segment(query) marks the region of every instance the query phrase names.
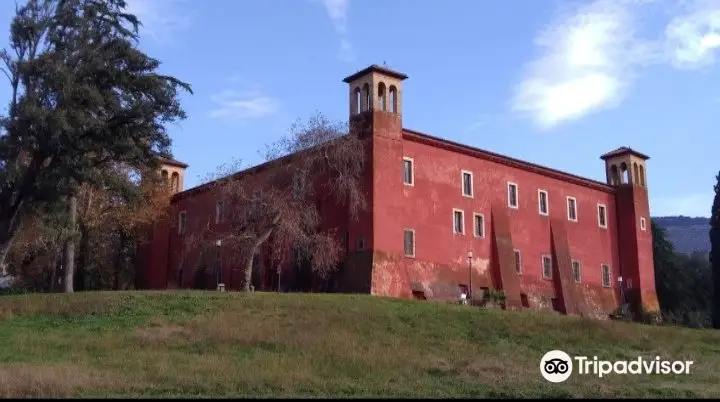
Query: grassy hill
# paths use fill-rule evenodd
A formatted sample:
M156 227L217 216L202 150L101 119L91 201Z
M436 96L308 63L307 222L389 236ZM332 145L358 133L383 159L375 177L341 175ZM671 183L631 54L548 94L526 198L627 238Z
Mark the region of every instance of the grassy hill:
M479 397L488 396L550 397L671 396L720 396L720 331L650 326L564 317L552 313L510 312L428 302L380 299L368 296L197 292L120 292L0 297L0 397L35 396L393 396ZM615 361L643 356L695 361L691 375L611 375L603 378L574 375L563 384L547 383L539 374L539 359L551 348Z

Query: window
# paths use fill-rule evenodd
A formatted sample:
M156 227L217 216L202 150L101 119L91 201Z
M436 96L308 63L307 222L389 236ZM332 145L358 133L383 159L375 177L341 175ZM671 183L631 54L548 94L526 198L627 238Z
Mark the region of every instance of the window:
M481 238L484 237L484 216L481 214L474 214L474 233L475 237Z
M473 177L471 172L466 171L462 171L462 192L463 196L469 197L473 198Z
M518 208L518 191L517 184L513 183L508 183L508 206L511 208Z
M404 184L412 186L414 185L414 171L413 167L414 167L413 159L408 157L403 157L403 178Z
M357 114L361 113L362 109L362 100L361 91L359 87L358 86L355 90L355 113Z
M179 213L178 218L178 234L182 236L185 232L186 222L186 213L187 212L183 211Z
M365 248L365 241L364 237L359 237L357 241L357 250L360 251L364 250Z
M215 223L218 224L223 222L224 214L224 202L219 200L216 204L215 219Z
M412 229L404 229L404 252L406 257L415 257L415 231Z
M580 283L581 281L581 265L579 261L574 260L573 259L572 264L573 277L576 283Z
M567 197L567 206L568 220L573 221L577 221L577 212L576 199L573 197Z
M641 217L640 220L640 224L641 230L645 231L646 229L646 221L644 217Z
M464 234L464 213L462 210L454 209L453 212L453 232L457 234Z
M606 264L602 264L601 267L601 274L602 286L605 287L610 287L611 285L611 280L610 266Z
M552 279L552 259L549 255L546 255L542 256L542 272L543 278L548 279Z
M607 219L606 206L602 204L598 204L597 206L598 216L598 223L599 227L603 228L607 228Z
M538 190L538 202L539 214L547 216L549 214L548 201L548 195L547 191L543 190Z
M514 250L515 265L515 269L517 274L521 274L522 272L522 268L521 253L518 249Z

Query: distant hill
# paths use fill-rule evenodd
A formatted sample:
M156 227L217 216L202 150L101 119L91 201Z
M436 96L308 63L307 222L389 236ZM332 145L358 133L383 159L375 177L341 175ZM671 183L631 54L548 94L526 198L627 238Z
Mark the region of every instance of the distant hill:
M694 252L709 253L710 249L709 232L709 218L701 217L670 216L664 217L656 217L652 218L657 224L666 230L668 239L674 246L677 251L683 253L690 253Z

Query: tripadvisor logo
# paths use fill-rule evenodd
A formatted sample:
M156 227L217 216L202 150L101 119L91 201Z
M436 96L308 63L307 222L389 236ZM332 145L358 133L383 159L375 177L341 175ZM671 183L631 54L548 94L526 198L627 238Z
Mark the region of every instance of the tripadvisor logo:
M628 361L621 360L612 362L598 359L596 355L591 359L586 356L576 356L572 358L565 352L558 350L553 350L546 353L540 361L540 373L549 382L558 383L566 381L574 371L578 374L585 375L595 375L601 378L608 374L690 374L690 368L694 361L674 361L662 360L657 356L653 359L648 359L641 357Z

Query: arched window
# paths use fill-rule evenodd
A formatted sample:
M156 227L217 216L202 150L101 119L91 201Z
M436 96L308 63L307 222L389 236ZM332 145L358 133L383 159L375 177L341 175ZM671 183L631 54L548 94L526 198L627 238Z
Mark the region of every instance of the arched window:
M164 169L163 169L161 173L162 180L165 185L168 185L168 171Z
M613 185L618 185L620 181L620 177L619 173L618 168L616 165L612 165L610 169L610 184Z
M622 184L626 184L629 183L629 170L627 165L624 161L621 165L621 169L620 167L622 178Z
M639 168L639 175L640 185L643 187L645 187L645 178L644 169L642 165L640 165Z
M372 104L371 93L369 85L367 83L363 85L363 95L365 104L364 105L364 110L369 110L372 108Z
M389 90L390 106L390 112L393 113L397 113L397 90L395 86L390 86Z
M633 184L639 185L640 183L638 166L637 163L633 163Z
M179 175L177 172L173 172L171 176L171 185L172 191L173 193L177 193L179 190Z
M362 100L361 91L359 87L356 87L355 92L354 98L355 106L355 113L357 114L361 113L362 109Z
M381 111L385 111L387 110L386 97L386 88L384 83L380 82L378 86L378 98L380 105L380 109Z

